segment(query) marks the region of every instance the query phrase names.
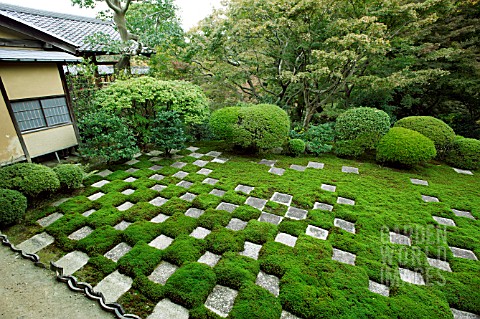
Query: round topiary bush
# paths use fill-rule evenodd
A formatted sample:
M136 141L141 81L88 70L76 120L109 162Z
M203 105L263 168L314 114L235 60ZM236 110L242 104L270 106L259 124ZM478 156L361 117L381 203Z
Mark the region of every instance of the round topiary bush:
M444 152L453 142L455 138L455 133L451 127L441 120L430 116L409 116L401 119L395 123L394 127L401 127L416 131L422 134L433 141L438 152Z
M217 139L229 140L233 140L233 127L238 121L240 107L227 107L214 111L211 116L209 124L212 132Z
M31 163L18 163L0 169L0 188L16 190L29 197L35 197L42 193L50 193L58 190L60 186L60 182L55 173L51 168L42 165Z
M446 158L446 162L451 165L455 167L464 169L475 170L480 169L480 141L476 139L468 138L461 138L459 139L455 139L451 146L451 148L447 154Z
M60 164L53 168L53 170L56 174L60 182L60 187L64 189L71 190L77 189L81 187L83 181L84 171L80 166L72 164Z
M386 135L382 137L377 146L377 151L376 158L378 162L385 163L399 164L406 166L413 166L422 162L432 159L436 156L435 144L428 138L418 132L404 128L398 127L393 127Z
M381 110L367 107L360 107L348 110L340 115L336 120L335 131L337 140L354 140L366 134L371 135L378 135L378 140L387 133L390 127L390 118L388 114Z
M27 198L21 193L17 191L8 189L0 189L0 225L4 226L9 225L14 223L20 219L24 217L27 207Z
M290 154L294 156L298 156L304 153L306 148L306 144L303 140L299 139L290 139L288 143L288 147Z

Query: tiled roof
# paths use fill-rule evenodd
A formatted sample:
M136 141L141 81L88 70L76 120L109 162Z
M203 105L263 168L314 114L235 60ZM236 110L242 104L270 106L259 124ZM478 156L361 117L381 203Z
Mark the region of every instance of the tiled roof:
M18 50L14 50L10 49L6 50L4 49L0 49L0 61L13 61L36 62L78 62L82 59L76 56L63 52L54 51Z
M99 52L104 51L100 45L93 46L85 40L89 36L99 33L103 33L108 35L115 40L120 40L120 37L114 26L113 22L91 18L59 13L40 10L0 3L0 14L14 19L18 21L22 21L26 24L34 27L39 30L55 36L62 40L75 44L79 52L94 51Z

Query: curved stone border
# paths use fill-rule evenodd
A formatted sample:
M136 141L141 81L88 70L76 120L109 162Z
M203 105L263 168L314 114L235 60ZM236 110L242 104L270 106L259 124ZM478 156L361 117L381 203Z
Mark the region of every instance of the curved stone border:
M50 269L56 273L56 280L63 283L67 284L69 289L75 292L80 292L86 295L90 299L98 302L103 310L115 314L116 317L120 319L141 319L139 316L131 314L126 314L122 306L117 303L106 303L103 294L100 292L95 292L90 284L78 281L76 277L72 276L65 276L63 273L63 268L55 265L53 261L50 264ZM13 252L18 253L25 259L27 259L33 262L35 266L46 269L49 269L45 264L41 262L38 255L26 253L22 250L17 248L9 241L7 236L3 234L0 234L0 238L1 244L10 248Z

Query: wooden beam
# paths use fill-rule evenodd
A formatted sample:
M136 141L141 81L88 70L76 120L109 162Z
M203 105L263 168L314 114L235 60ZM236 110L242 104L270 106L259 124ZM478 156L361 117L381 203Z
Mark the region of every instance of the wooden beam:
M80 140L81 141L78 127L75 114L73 108L73 106L68 86L64 72L62 63L57 63L57 66L58 70L61 80L66 99L67 104L74 129L75 134L77 139L77 143L80 144Z
M44 48L45 43L41 41L36 40L18 39L12 39L0 38L0 46L7 47L13 47L34 48Z

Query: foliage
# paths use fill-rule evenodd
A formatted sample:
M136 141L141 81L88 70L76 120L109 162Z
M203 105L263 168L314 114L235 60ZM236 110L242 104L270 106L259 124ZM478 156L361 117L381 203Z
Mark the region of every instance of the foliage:
M289 153L295 157L300 155L304 153L306 148L306 145L304 141L300 139L291 139L288 141L288 145Z
M53 168L53 170L57 176L60 182L60 187L69 190L77 189L81 187L83 181L84 175L84 171L80 166L72 164L60 164Z
M67 70L65 73L67 82L72 100L74 111L77 119L82 118L84 114L91 112L97 107L95 102L98 89L96 85L96 73L98 70L96 65L88 58L84 58L80 63L73 65L67 65Z
M56 191L60 186L60 182L55 173L51 168L39 164L27 163L18 163L6 167L0 168L0 188L4 188L16 190L28 197L37 197L42 194L48 194Z
M27 207L27 198L21 193L17 191L8 189L4 189L0 188L0 226L4 226L12 224L16 222L20 219L24 217Z
M400 127L394 127L383 137L378 144L376 157L378 162L387 163L394 163L409 166L414 166L420 163L433 159L436 155L435 147L432 141L423 135L415 131Z
M446 158L446 162L455 167L466 169L476 170L480 169L480 141L476 139L466 138L462 138L458 139L455 139L451 146L451 147L447 154Z
M390 117L383 111L374 108L364 107L356 108L348 110L340 115L337 119L335 128L336 138L339 140L353 140L368 134L375 134L380 137L387 133L390 127ZM375 147L375 145L371 145L371 147Z
M306 131L302 128L300 128L298 133L295 129L290 132L290 138L298 138L303 140L306 144L306 149L308 152L318 156L324 153L327 153L331 151L335 135L334 130L334 123L323 123L325 124L314 125L310 125Z
M177 112L173 111L159 111L156 116L151 131L151 141L153 145L161 150L163 150L168 157L171 153L171 151L175 149L180 150L186 147L184 144L186 140L185 133L184 135L183 125Z
M217 139L226 140L233 140L234 134L234 126L238 121L240 107L226 107L217 110L213 112L210 118L209 124L211 130L213 134Z
M139 149L136 145L133 133L120 117L103 110L101 110L87 114L78 121L78 126L80 131L81 141L79 151L82 155L88 158L110 163L132 158L134 154L138 153Z
M335 143L334 148L334 153L341 157L358 157L365 153L366 150L372 149L372 145L377 145L380 138L379 134L374 133L370 134L366 133L366 134L352 140L340 140Z

